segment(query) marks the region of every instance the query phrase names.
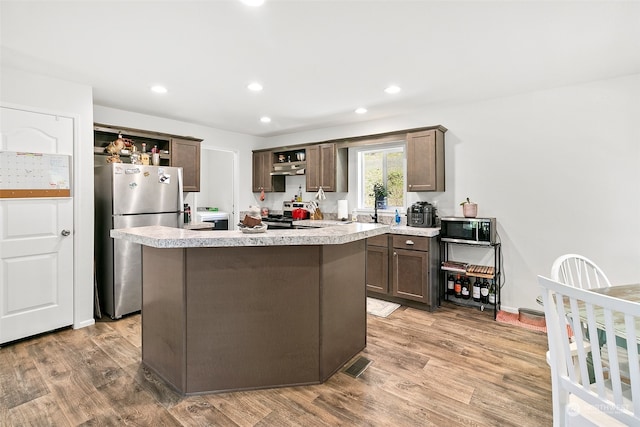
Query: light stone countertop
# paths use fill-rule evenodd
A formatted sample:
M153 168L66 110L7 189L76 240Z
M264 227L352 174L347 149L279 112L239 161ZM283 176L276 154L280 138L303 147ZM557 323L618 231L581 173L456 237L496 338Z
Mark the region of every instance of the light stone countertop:
M268 230L264 233L246 234L238 230L198 230L157 226L152 226L118 229L111 230L110 237L157 248L231 247L256 246L321 245L334 245L343 244L390 232L390 226L381 224L365 223L352 223L339 226L329 226L322 228L311 228L284 230Z
M439 227L435 228L430 228L412 227L404 225L400 225L398 226L385 224L389 228L388 233L393 234L429 237L435 237L439 235L440 229ZM328 220L297 220L292 223L297 226L320 227L344 226L353 223L350 221ZM364 224L374 224L372 223L361 223Z

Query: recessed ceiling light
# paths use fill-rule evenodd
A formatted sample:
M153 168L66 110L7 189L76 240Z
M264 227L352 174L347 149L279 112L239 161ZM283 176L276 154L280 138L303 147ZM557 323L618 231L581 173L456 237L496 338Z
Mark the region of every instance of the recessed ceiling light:
M249 90L257 92L260 91L262 91L263 87L260 83L256 82L251 82L247 87Z
M159 85L155 85L151 87L151 91L155 93L162 94L167 93L168 91L166 87Z
M366 108L360 107L355 110L355 113L360 114L365 114L368 110Z
M385 90L386 93L391 94L395 94L401 91L401 88L395 85L390 85L392 86L388 86Z
M260 121L263 123L269 123L271 122L271 118L267 117L268 116L264 116L260 118Z
M239 0L244 4L248 6L255 7L257 7L263 5L265 0Z

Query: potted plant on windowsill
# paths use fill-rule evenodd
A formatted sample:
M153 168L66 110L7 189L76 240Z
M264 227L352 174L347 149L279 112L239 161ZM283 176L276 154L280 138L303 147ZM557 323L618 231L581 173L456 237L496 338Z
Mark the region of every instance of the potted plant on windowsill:
M466 200L459 204L461 205L463 209L463 213L464 217L469 218L475 218L477 215L477 209L478 205L475 203L470 201L469 197L467 197Z
M378 209L387 209L387 202L388 190L380 183L375 183L373 187L373 194L375 201L375 207Z

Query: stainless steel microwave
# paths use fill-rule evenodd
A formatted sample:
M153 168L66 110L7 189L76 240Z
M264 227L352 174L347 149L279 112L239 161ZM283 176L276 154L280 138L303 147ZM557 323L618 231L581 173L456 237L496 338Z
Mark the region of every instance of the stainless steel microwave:
M440 219L441 225L440 235L441 241L459 243L483 245L492 245L496 243L496 218L476 218L454 217L444 217Z

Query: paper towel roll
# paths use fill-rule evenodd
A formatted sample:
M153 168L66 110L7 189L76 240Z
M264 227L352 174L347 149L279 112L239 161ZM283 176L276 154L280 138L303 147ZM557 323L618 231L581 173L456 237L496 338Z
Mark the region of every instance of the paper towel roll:
M346 219L348 218L348 203L346 199L342 200L338 200L337 215L337 216L339 220Z

